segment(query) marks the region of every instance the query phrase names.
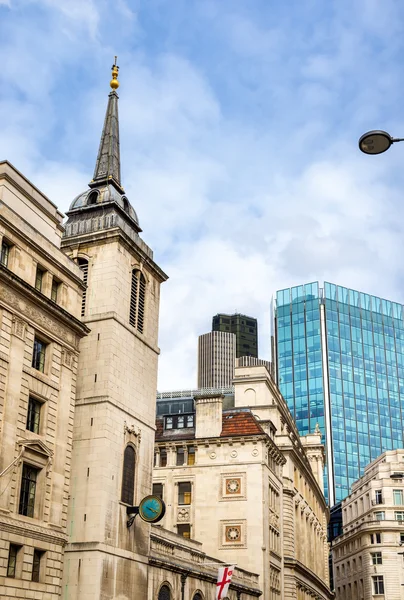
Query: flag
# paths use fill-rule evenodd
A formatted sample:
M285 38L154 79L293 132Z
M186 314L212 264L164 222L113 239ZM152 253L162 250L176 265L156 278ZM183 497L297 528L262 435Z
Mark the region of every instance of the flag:
M216 600L222 600L226 596L232 576L234 571L235 565L229 566L219 568L218 572L218 576L216 592Z

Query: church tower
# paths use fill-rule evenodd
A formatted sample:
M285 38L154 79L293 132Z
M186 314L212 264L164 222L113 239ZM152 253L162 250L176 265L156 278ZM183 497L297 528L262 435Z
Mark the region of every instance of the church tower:
M143 497L151 493L157 380L159 299L160 284L168 278L154 261L152 251L141 238L138 217L127 197L121 183L118 107L118 68L115 61L112 70L111 89L94 174L87 190L76 197L70 206L62 248L82 269L86 286L81 305L82 320L91 331L81 342L77 382L68 524L69 543L66 547L62 598L69 600L94 600L147 598L147 578L149 543L149 525L137 518L131 528L127 528L127 506L138 505Z

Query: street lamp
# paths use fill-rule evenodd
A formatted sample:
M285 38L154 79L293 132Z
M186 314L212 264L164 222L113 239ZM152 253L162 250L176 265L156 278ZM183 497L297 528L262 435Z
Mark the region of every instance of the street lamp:
M370 131L362 135L359 140L359 149L366 154L371 154L373 155L382 153L389 149L392 144L396 142L404 141L404 138L394 138L388 133L384 131L378 130L373 130L375 131Z

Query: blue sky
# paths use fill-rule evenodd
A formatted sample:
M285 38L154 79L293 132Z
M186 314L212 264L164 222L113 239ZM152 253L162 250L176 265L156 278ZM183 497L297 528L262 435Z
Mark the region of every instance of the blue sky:
M159 390L195 387L197 336L210 330L212 316L218 312L245 312L260 319L260 357L269 358L270 299L275 290L313 280L328 280L404 303L403 252L404 143L375 158L359 153L356 142L363 131L380 128L404 138L404 4L398 0L242 0L0 0L0 115L0 156L12 162L64 211L91 179L109 90L110 69L115 53L120 67L120 107L122 178L129 198L139 216L145 241L153 248L156 260L171 278L162 288L160 323L160 357Z

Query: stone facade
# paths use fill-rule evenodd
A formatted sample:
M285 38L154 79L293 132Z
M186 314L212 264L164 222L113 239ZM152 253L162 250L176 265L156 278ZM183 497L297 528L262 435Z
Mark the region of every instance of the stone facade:
M168 429L166 418L159 419L156 437L156 453L153 479L155 493L162 493L168 507L163 526L201 541L205 552L227 562L236 562L242 567L260 574L259 584L265 600L280 598L331 598L328 583L328 547L326 536L328 512L322 490L324 453L319 432L301 439L286 404L264 366L236 367L235 378L234 407L222 411L222 395L196 396L194 420L189 421L191 427L184 426L181 415L173 416Z
M153 526L151 533L151 547L149 561L149 600L158 600L161 589L164 585L169 589L172 600L182 598L192 600L214 600L216 593L216 587L218 568L224 565L218 560L206 555L200 542L184 538L159 526ZM258 575L236 567L227 596L228 600L246 600L261 597L261 592L259 586Z
M89 331L80 321L80 306L83 287L81 270L61 251L62 216L51 202L8 162L0 162L0 243L1 247L0 282L0 598L36 598L46 600L56 600L60 595L64 548L67 538L66 532L69 483L71 476L71 451L79 342Z
M366 467L364 474L352 487L352 493L342 502L343 534L335 539L332 546L335 593L337 600L366 600L372 598L385 598L391 600L402 600L404 577L403 567L404 525L404 450L387 451Z

